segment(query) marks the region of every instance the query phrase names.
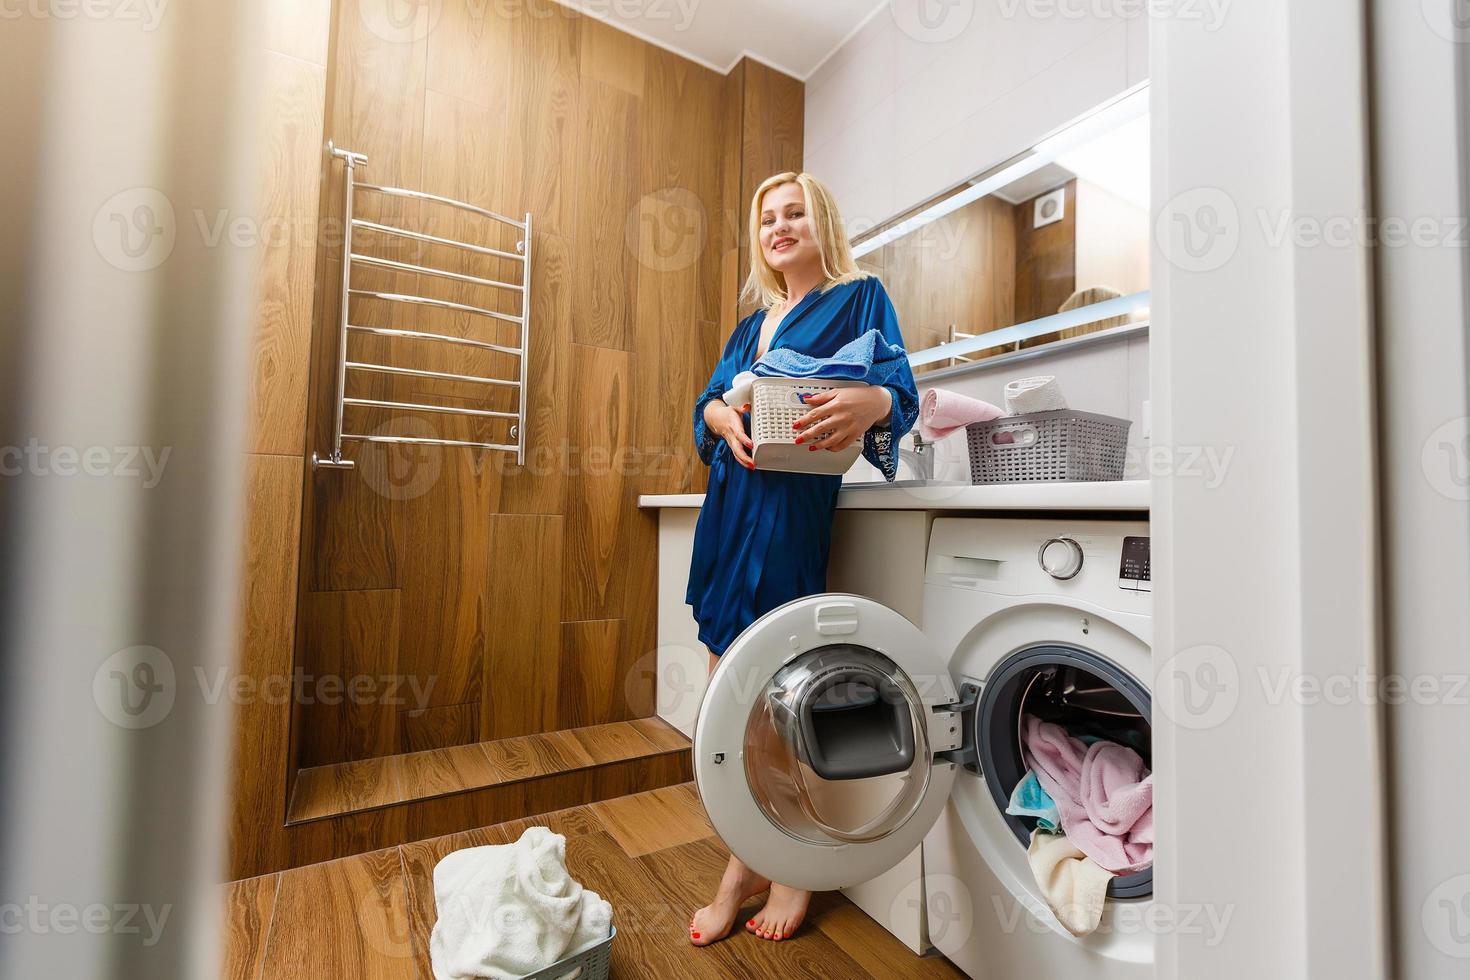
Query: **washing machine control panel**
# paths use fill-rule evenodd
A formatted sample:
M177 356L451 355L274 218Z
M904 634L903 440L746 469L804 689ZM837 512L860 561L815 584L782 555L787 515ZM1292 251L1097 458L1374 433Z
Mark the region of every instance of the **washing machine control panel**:
M1119 572L1119 587L1125 590L1151 592L1150 553L1150 538L1146 536L1130 536L1124 537Z

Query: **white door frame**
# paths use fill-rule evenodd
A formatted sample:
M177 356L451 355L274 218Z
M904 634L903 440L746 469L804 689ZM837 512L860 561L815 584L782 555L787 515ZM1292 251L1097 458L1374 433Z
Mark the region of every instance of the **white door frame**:
M1151 24L1155 227L1151 387L1155 453L1168 446L1172 465L1154 481L1152 523L1156 613L1154 753L1160 859L1155 869L1155 902L1176 914L1158 938L1159 977L1379 977L1385 974L1387 950L1380 710L1374 700L1337 694L1342 684L1379 673L1377 454L1371 248L1354 236L1354 219L1370 212L1365 10L1340 0L1279 0L1227 6L1219 23L1163 16ZM1218 485L1202 480L1188 462L1204 451L1230 461Z

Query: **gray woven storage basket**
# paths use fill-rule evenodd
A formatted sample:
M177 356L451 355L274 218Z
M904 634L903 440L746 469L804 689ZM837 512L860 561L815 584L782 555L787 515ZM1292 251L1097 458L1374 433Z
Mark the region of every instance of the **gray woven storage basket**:
M1069 409L1011 416L966 426L972 484L1101 481L1119 480L1123 477L1130 420Z
M554 964L522 978L522 980L607 980L609 974L610 948L617 931L615 927L611 927L607 938L590 945Z

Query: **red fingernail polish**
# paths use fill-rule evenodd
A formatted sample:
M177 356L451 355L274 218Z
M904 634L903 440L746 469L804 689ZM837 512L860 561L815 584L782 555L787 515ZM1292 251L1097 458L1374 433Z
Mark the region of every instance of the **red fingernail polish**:
M803 443L803 439L799 436L793 442L798 445Z

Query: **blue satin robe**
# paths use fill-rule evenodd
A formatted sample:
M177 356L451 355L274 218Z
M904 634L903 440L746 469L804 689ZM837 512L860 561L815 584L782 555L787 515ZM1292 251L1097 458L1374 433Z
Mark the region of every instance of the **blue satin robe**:
M711 468L706 496L697 521L686 599L692 607L702 643L718 655L749 625L766 612L792 600L825 591L831 527L841 476L748 470L733 459L728 445L703 424L704 406L728 390L735 375L753 366L766 313L762 308L744 319L735 328L708 383L694 404L694 436L699 455ZM879 329L889 343L903 345L895 309L879 279L871 277L808 293L777 327L769 348L789 348L814 357L827 357L868 330ZM874 426L864 436L863 455L891 481L897 470L898 440L911 429L918 415L918 396L912 373L906 363L887 386L894 404L887 424Z

